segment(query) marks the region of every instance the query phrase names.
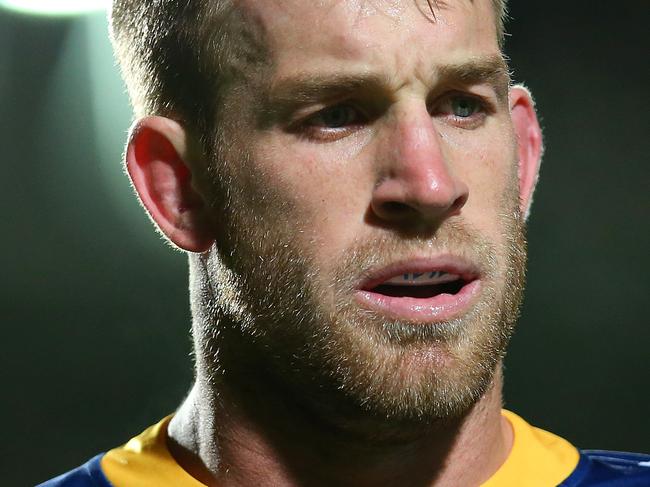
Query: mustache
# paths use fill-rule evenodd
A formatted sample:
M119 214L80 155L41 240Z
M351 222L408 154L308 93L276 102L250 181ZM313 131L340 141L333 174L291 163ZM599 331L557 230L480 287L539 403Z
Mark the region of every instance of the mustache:
M396 262L415 257L431 258L445 254L454 256L473 264L482 275L491 276L497 264L497 252L494 244L489 241L476 230L463 221L457 220L444 222L434 234L425 237L421 236L414 236L408 239L395 234L387 234L359 242L349 248L334 277L334 281L338 287L351 288L360 278L367 277L374 269L382 268Z

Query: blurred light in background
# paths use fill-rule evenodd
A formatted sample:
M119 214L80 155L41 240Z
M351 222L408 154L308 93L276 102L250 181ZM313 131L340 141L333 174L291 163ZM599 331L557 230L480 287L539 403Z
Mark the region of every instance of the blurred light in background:
M41 15L71 15L80 14L105 9L110 5L110 0L0 0L0 7L19 12Z

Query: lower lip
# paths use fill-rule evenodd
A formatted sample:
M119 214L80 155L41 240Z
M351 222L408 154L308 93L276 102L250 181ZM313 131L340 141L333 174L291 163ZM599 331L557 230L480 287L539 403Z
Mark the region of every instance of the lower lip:
M385 315L394 319L400 319L418 322L433 322L446 321L457 317L466 311L470 306L475 296L479 293L481 286L481 281L477 279L468 283L457 294L441 294L428 298L397 297L389 296L364 290L356 290L355 297L362 306Z

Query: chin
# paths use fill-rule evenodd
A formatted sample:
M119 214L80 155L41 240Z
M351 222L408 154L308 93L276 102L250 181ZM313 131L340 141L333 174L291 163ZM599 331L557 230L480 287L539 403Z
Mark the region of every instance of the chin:
M331 352L323 357L325 368L333 377L338 389L346 395L348 400L371 415L397 422L413 422L424 424L463 416L481 399L492 383L512 329L512 324L506 321L486 322L481 317L495 316L479 304L465 316L443 323L424 324L385 320L380 317L363 314L355 319L348 319L334 327L340 331L329 338L337 345L328 347Z

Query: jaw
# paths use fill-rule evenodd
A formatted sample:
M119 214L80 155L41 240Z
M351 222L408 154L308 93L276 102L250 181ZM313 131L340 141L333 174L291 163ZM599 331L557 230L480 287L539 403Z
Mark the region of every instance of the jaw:
M224 372L229 373L234 388L240 382L253 387L275 384L275 389L264 393L281 395L318 417L343 424L373 424L391 429L407 428L416 432L424 425L463 415L483 396L503 354L514 320L517 299L505 299L506 291L491 284L502 277L502 272L454 270L458 276L477 276L481 279L462 279L452 286L461 286L458 293L439 293L432 298L396 297L401 300L440 299L441 294L456 296L472 285L480 287L464 308L444 320L438 310L434 320L404 319L403 313L396 317L360 304L354 296L355 285L348 276L359 275L359 269L386 268L390 265L378 265L378 255L383 262L394 254L392 245L373 241L359 249L351 250L334 272L333 285L324 283L322 278L330 273L317 273L308 259L293 255L300 250L274 241L263 253L263 259L249 259L246 264L245 279L224 269L217 257L196 269L211 274L193 288L193 297L202 297L194 318L204 318L194 324L198 370L215 383L222 380ZM465 237L462 233L447 234L450 247L467 248L467 244L460 245L453 239ZM465 259L474 262L487 262L494 259L484 256ZM220 289L219 295L205 294L211 289ZM393 279L380 273L381 283ZM446 241L442 233L438 243Z

